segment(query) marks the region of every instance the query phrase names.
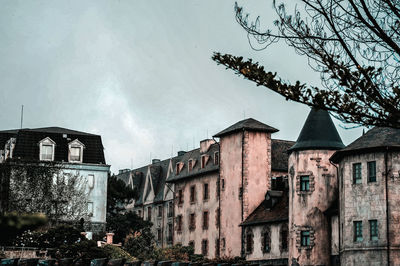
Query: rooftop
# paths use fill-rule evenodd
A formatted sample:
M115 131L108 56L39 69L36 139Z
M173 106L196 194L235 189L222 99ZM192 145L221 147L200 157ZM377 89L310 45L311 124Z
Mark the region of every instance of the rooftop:
M289 152L303 150L314 150L318 149L333 150L337 150L341 149L345 147L328 112L325 110L318 110L314 108L310 112L308 116L297 140L295 145L292 146L289 150Z
M279 130L263 123L256 120L252 118L250 118L240 121L229 127L214 135L214 137L221 137L239 131L244 130L262 132L267 132L271 133L278 132Z

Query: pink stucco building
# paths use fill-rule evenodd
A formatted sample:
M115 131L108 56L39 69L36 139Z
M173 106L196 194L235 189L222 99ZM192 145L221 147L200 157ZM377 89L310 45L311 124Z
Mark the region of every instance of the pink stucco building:
M179 152L177 156L163 160L153 160L152 164L133 170L122 171L118 177L139 190L139 196L129 208L145 219L153 222L153 232L160 247L177 244L194 246L195 253L202 254L208 258L241 256L250 261L271 265L362 265L400 265L400 235L399 231L400 211L400 130L376 128L372 129L348 146L344 146L328 112L320 110L311 110L296 142L274 139L272 134L279 130L253 119L243 120L214 135L213 139L207 139L200 142L200 147L191 151Z

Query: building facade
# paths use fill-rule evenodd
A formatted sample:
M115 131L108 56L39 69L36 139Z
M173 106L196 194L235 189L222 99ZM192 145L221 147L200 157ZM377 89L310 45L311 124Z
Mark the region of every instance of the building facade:
M86 230L89 232L97 232L105 230L106 218L106 208L107 182L110 166L106 164L102 145L101 136L57 127L52 127L48 128L40 128L0 131L0 164L4 165L11 161L15 164L21 165L28 164L46 165L46 163L56 163L64 175L78 175L81 183L85 185L85 193L87 197L87 213L89 217ZM10 180L4 183L9 184Z
M161 247L173 244L192 245L196 253L204 255L209 258L238 256L267 265L400 265L400 235L399 231L400 211L399 197L400 187L400 130L375 127L345 148L328 112L312 109L309 114L296 142L272 139L271 135L278 130L253 119L243 120L214 135L214 139L200 141L200 148L185 152L179 152L178 156L162 161L157 160L145 167L121 173L119 177L138 189L140 195L130 207L141 216L154 222L153 230ZM157 166L164 170L156 171Z

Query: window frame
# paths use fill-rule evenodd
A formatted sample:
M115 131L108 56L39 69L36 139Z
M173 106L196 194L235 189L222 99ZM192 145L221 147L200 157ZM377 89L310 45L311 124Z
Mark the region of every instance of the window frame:
M190 188L190 203L192 204L196 202L196 186L194 185L193 184Z
M301 175L300 178L300 191L303 192L309 192L310 190L310 176L308 175Z
M352 166L352 172L353 184L362 184L362 165L359 161L359 163L353 163Z
M367 162L367 175L368 183L370 183L377 182L376 171L376 161L371 161ZM372 176L371 174L371 169L370 165L371 167L373 164L373 172L374 172Z
M219 152L217 151L215 152L214 153L214 165L219 165Z
M354 242L362 242L363 240L363 230L362 221L353 221L354 238Z
M203 201L207 201L208 200L210 196L209 189L209 184L207 183L203 183Z
M83 151L85 147L85 145L77 139L74 140L68 143L68 162L77 163L82 163L83 161ZM79 149L79 158L77 161L72 155L72 149Z
M42 161L54 161L55 156L55 152L56 144L50 137L47 137L43 139L39 142L39 160ZM42 158L42 155L44 151L44 146L48 146L52 148L51 158Z
M301 244L300 242L301 247L309 247L311 243L310 238L310 230L302 230L300 233L300 240Z
M370 235L370 240L373 241L378 241L379 239L379 235L378 220L374 219L370 220L369 219Z
M203 213L202 226L203 230L207 230L209 227L209 212L207 211L203 211Z

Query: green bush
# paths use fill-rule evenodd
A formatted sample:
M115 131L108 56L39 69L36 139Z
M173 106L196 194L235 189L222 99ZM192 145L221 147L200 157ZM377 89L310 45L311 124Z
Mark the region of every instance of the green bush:
M119 247L111 245L106 245L102 248L107 255L107 258L112 259L126 259L126 261L133 261L137 260L136 258L132 256L126 251Z
M91 240L86 240L71 244L69 244L61 245L55 257L58 258L74 258L75 260L79 259L86 260L90 260L98 258L106 258L108 257L108 253L106 251L101 248L97 247L97 245L95 241Z
M194 254L194 250L193 247L187 246L177 245L165 248L156 248L154 251L152 256L154 260L161 261L167 260L178 261L191 261L192 258Z
M126 242L123 248L133 256L141 260L151 259L153 255L154 249L154 237L149 227L145 228L139 232L135 232L135 234L133 235L129 235Z

